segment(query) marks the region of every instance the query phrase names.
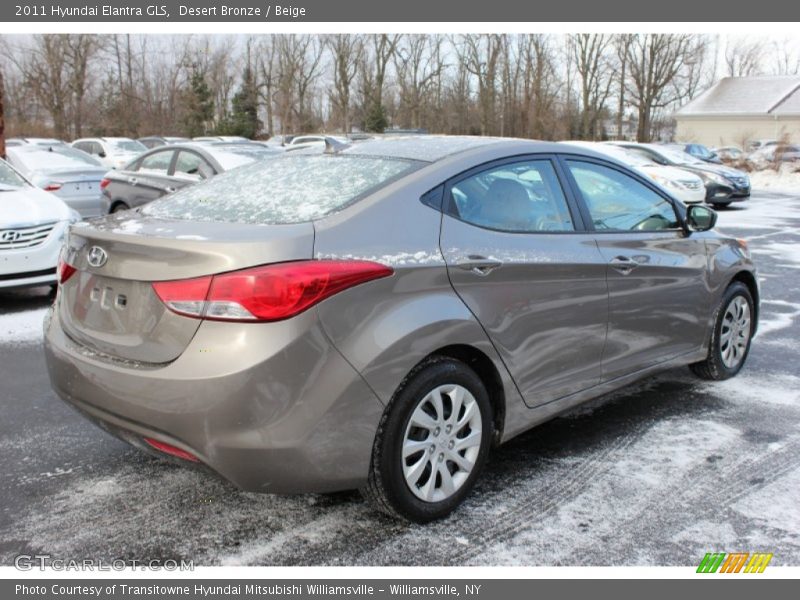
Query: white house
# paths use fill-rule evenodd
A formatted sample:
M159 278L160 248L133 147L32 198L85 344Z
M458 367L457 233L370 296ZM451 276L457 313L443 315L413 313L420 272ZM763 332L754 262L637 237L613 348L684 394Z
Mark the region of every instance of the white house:
M712 146L735 145L744 148L750 140L769 139L783 139L794 142L800 142L800 76L759 76L755 77L731 77L725 78L678 110L675 117L677 123L676 140L684 142L694 142Z

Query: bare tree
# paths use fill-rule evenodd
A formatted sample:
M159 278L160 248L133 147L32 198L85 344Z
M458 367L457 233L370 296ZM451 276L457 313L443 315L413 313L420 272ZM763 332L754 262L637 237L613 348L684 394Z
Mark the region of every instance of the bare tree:
M695 36L688 34L638 34L633 37L626 53L630 73L627 88L627 93L631 104L638 110L637 140L641 142L651 141L651 128L654 111L670 106L681 99L681 79L686 76L685 68L691 62L697 49Z
M401 105L400 109L401 115L406 119L406 124L414 128L420 128L423 124L422 110L429 94L435 87L445 68L442 52L443 39L439 36L409 35L403 38L394 55L394 61L397 77Z
M352 88L364 51L364 42L360 35L331 35L326 38L326 43L332 54L333 64L333 85L330 95L331 102L338 119L342 131L349 133L351 129L351 102Z
M581 135L583 139L595 139L599 138L598 122L602 109L610 94L612 82L609 52L613 40L612 36L604 34L575 34L568 37L568 43L571 49L580 81L581 111Z
M476 35L468 34L462 36L456 47L459 59L473 76L476 82L480 120L480 131L482 135L488 135L495 132L495 123L498 69L505 40L505 34L486 34Z
M760 74L765 51L765 46L764 42L760 40L750 41L746 39L728 37L725 42L725 55L724 55L726 75L732 77L743 77L756 75Z

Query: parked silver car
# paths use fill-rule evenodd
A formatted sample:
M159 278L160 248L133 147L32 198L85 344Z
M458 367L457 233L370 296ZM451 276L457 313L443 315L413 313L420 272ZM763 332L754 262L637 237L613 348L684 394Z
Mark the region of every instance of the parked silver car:
M139 447L208 467L246 490L265 492L323 492L359 488L383 511L422 523L450 513L469 494L493 444L501 443L585 401L669 366L688 365L702 378L723 379L735 375L745 362L758 317L759 292L755 270L745 243L712 232L716 214L701 204L686 208L648 178L601 154L560 144L470 137L405 138L367 141L336 151L291 153L230 171L132 211L70 228L56 302L46 322L45 351L51 381L59 396L108 430Z
M91 156L65 144L61 143L52 145L27 144L7 148L7 157L9 162L35 185L56 195L83 217L93 217L101 215L101 181L107 169Z

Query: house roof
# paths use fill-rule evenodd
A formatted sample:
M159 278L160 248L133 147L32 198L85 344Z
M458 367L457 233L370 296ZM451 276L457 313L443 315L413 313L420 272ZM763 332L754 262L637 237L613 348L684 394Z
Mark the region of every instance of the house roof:
M800 76L760 76L758 77L728 77L721 80L715 85L677 111L676 117L711 116L766 116L772 114L800 114Z

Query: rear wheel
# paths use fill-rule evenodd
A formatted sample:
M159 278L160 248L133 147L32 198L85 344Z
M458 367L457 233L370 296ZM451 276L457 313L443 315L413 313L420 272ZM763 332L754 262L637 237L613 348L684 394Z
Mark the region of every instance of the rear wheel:
M479 377L465 364L451 358L434 358L417 366L401 385L381 421L376 438L368 482L361 493L379 509L394 516L419 523L423 523L447 516L461 503L471 490L486 459L493 434L492 409L486 389Z
M707 358L701 362L689 365L693 372L701 378L712 380L723 380L735 376L742 368L749 352L755 323L753 298L747 286L740 282L735 282L728 287L718 307L711 336Z
M122 202L116 204L112 207L111 212L112 214L115 213L127 210L129 210L129 206L126 204Z

